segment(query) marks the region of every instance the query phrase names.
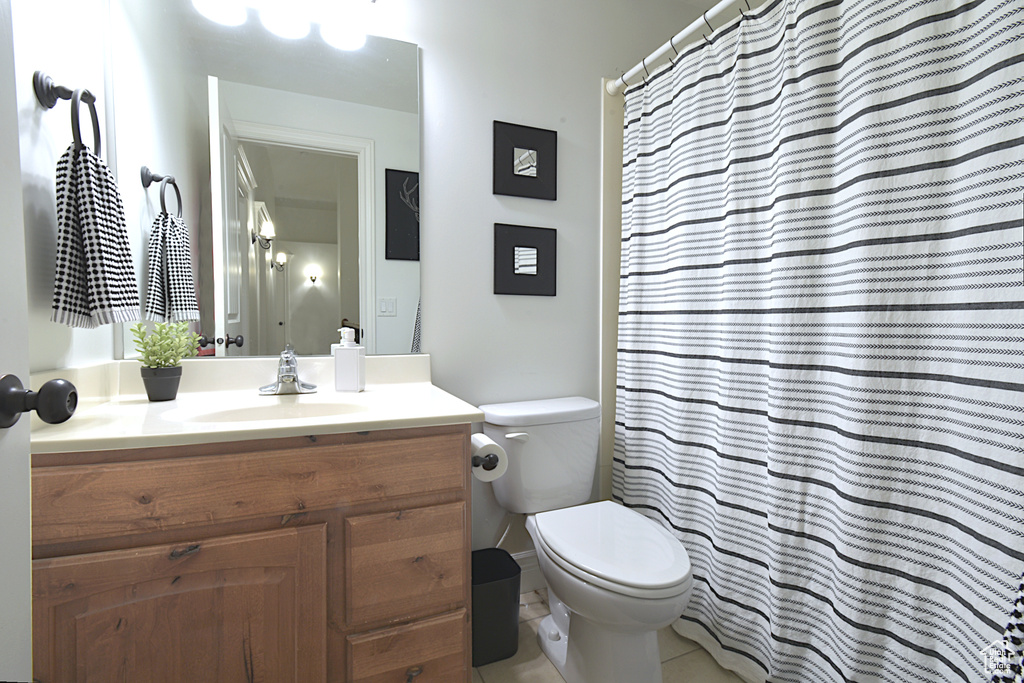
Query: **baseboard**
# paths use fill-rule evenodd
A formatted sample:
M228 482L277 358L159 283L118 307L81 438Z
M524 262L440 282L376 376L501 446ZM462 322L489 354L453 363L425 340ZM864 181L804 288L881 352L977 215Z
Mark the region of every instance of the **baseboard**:
M520 583L520 592L525 593L546 588L547 585L540 570L535 549L513 554L513 558L521 568Z

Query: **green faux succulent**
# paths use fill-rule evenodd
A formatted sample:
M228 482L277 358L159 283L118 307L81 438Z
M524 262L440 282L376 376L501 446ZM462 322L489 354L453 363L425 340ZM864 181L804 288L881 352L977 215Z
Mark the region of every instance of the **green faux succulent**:
M198 344L199 334L188 332L188 322L172 323L155 323L154 329L147 334L144 323L140 321L131 327L135 342L136 349L141 355L140 361L144 366L152 368L178 367L182 358L196 356L198 352Z

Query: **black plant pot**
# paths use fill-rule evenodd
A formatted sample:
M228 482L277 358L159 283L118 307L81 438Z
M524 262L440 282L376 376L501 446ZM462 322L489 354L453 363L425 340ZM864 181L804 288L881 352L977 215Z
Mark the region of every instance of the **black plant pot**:
M149 400L153 402L173 400L176 396L178 389L182 371L182 366L156 368L142 367L141 374Z

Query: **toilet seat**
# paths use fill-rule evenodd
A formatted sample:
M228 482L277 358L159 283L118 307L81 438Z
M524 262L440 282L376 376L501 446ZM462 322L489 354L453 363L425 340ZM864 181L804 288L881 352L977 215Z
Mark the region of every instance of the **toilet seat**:
M538 513L534 518L538 542L553 561L566 571L585 581L623 595L652 599L677 595L688 589L692 581L690 561L681 543L666 530L655 522L634 511L609 501Z

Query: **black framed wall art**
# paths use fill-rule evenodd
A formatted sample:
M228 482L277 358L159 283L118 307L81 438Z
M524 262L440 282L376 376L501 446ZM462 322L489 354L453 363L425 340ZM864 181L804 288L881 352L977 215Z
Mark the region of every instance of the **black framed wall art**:
M493 164L493 193L497 194L551 200L556 200L557 178L557 132L503 122L494 121Z
M495 223L494 228L494 294L506 294L548 296L556 296L557 230L551 229Z
M418 172L385 169L385 259L419 261L419 183Z

